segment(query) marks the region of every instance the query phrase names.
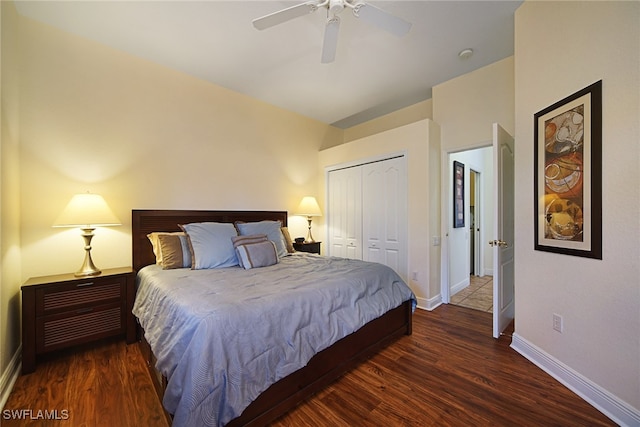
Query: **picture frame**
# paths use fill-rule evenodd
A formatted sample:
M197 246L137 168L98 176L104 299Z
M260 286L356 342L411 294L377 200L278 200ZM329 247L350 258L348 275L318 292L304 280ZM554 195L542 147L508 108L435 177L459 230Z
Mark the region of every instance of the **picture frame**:
M534 216L535 250L602 260L602 81L600 80L538 112L534 116Z
M453 228L460 228L465 226L465 190L464 186L465 180L465 164L454 160L453 165L453 188L454 192L453 203Z

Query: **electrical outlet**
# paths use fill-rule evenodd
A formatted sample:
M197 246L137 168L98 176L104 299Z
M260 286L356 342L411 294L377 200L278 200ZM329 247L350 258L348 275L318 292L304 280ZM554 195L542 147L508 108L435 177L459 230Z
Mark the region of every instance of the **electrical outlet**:
M553 329L561 333L563 332L563 320L562 316L554 313L553 316Z
M414 281L418 281L418 273L417 271L413 271L412 274L412 280Z

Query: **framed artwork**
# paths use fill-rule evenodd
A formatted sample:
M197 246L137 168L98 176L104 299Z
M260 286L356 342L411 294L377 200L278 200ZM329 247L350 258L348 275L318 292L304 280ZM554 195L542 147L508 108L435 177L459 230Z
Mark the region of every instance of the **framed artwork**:
M601 164L602 138L602 81L599 81L534 114L534 168L535 250L592 258L602 259L602 168Z
M453 220L454 228L465 227L464 190L465 168L464 164L454 160L453 165L453 186L454 190L453 205Z

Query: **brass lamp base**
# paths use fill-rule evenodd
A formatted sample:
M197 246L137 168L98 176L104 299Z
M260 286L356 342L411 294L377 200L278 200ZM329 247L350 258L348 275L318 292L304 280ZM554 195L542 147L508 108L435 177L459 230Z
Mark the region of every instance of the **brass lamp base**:
M312 217L308 217L308 233L304 243L315 243L315 239L314 241L311 231L311 229Z
M91 256L91 240L94 236L93 232L96 228L82 228L83 233L82 236L85 242L85 256L84 261L81 267L74 275L76 277L88 277L95 276L101 274L101 270L96 267L93 262Z

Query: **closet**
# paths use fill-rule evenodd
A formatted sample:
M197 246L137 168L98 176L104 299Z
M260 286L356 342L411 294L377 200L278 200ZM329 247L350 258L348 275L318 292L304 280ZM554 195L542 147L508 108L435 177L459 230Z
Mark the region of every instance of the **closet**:
M403 279L407 279L407 183L406 160L404 155L331 169L328 173L327 200L328 251L329 255L382 263L394 269Z

